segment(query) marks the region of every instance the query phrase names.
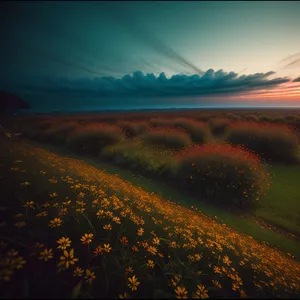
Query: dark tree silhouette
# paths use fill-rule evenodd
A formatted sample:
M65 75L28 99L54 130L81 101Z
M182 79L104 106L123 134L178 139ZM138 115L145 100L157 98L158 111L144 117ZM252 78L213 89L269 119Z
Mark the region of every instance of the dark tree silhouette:
M18 96L5 91L0 91L0 114L11 114L16 112L17 110L22 109L30 109L31 107L29 104Z

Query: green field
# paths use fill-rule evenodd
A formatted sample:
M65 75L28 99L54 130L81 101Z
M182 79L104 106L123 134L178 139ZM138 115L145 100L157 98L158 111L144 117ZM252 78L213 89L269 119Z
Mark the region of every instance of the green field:
M300 192L299 182L300 174L300 167L298 166L274 165L267 168L272 177L272 182L271 187L266 196L261 199L260 205L260 209L255 211L255 215L264 219L269 222L292 232L300 237L300 204L299 206Z

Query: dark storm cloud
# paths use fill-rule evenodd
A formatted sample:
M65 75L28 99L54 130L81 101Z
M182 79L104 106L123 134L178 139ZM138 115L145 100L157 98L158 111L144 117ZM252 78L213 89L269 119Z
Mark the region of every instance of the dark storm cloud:
M48 93L54 92L72 96L76 95L84 97L117 97L121 98L136 97L156 97L179 96L183 97L188 96L214 95L244 93L245 92L271 88L291 80L287 78L277 78L269 80L267 78L275 72L259 73L239 76L237 73L231 72L227 73L222 70L216 71L210 69L201 76L197 74L191 75L176 74L169 78L163 73L158 76L151 74L145 74L140 71L136 71L132 75L127 74L121 78L109 77L97 77L93 79L88 78L75 80L65 79L48 80L43 82L36 86L27 86L27 91L32 90Z
M294 78L293 82L300 82L300 77L299 77L295 79Z

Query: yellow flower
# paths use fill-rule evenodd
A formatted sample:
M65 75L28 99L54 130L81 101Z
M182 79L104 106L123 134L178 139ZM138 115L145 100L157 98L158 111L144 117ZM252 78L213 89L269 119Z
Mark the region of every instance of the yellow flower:
M60 216L64 216L67 215L68 211L68 209L66 208L62 208L59 213Z
M77 260L78 262L78 258L75 258L74 255L74 249L72 248L69 253L66 249L63 253L64 255L65 256L61 256L60 259L61 260L58 264L58 267L62 267L64 265L67 267L65 268L69 268L70 264L74 265Z
M27 207L34 209L34 201L29 201L25 202L26 203L22 206L24 207L28 208Z
M100 218L104 216L105 215L105 211L103 210L98 210L98 212L96 214L98 218Z
M0 271L0 283L2 280L7 282L10 281L11 278L13 274L13 269L7 268L1 268Z
M134 246L133 244L132 249L134 252L138 252L139 250L137 246L135 244Z
M114 217L112 218L113 222L115 222L117 224L121 224L121 221L119 217Z
M223 274L221 272L221 269L219 267L215 266L214 265L214 269L213 267L215 273L219 274Z
M83 207L80 208L78 208L77 207L76 212L85 213L83 212L87 209Z
M36 217L43 217L48 215L49 214L45 211L44 211L42 212L41 212L37 214L36 213Z
M102 247L103 246L97 246L94 251L93 254L94 252L94 256L97 256L102 254L104 250Z
M71 200L66 200L68 201L63 201L62 204L66 206L69 206L67 205L71 204Z
M14 214L14 218L16 219L20 218L25 214L19 213L18 214Z
M24 161L20 160L17 160L12 163L22 163Z
M17 171L21 168L17 167L11 167L11 170L13 171Z
M70 247L71 243L71 240L67 237L68 238L63 237L61 238L58 240L57 239L57 243L60 245L56 248L64 250L68 247Z
M12 249L8 251L6 255L6 256L10 258L14 258L17 257L18 253L18 251L14 249Z
M85 206L86 204L86 203L80 200L76 200L76 204L80 205L81 206Z
M157 253L157 248L153 246L149 246L147 250L147 251L153 255L156 255Z
M208 290L206 290L205 286L201 284L197 285L197 290L195 295L194 293L192 297L198 299L203 299L208 298L208 293L207 295Z
M86 269L86 274L84 278L85 278L87 282L92 283L92 282L96 277L94 272L92 272L88 269Z
M244 266L245 264L245 262L244 261L240 261L239 265L240 263L240 266Z
M62 222L63 221L59 218L54 218L54 219L50 221L49 227L53 228L61 226Z
M112 228L111 224L106 224L108 225L104 225L103 228L104 230L108 230L108 231L112 230Z
M99 199L96 199L92 201L92 204L95 205L99 204Z
M241 298L246 298L247 296L244 290L239 290Z
M31 185L31 183L27 181L23 183L20 184L23 186L27 186Z
M131 274L135 271L134 270L131 266L128 266L125 271L126 271L125 275L128 276L126 275Z
M236 274L234 279L236 283L236 284L241 285L243 285L242 279Z
M53 178L49 179L48 178L48 182L53 183L53 184L57 183L57 179Z
M176 281L173 279L171 279L171 283L175 288L177 285L177 281Z
M79 277L83 275L84 270L79 267L76 267L76 268L73 273L73 276L78 276Z
M25 226L26 224L26 222L22 221L20 221L14 224L15 226L20 228Z
M108 253L112 250L111 246L109 245L111 244L104 244L104 251Z
M11 263L11 268L16 269L21 269L26 262L20 255L19 257L17 257L11 260L10 265Z
M36 243L32 246L32 252L28 255L31 256L35 256L37 254L37 250L39 250L39 249L44 247L44 244L42 244L38 242Z
M52 258L53 258L53 254L52 249L46 249L40 253L40 255L39 259L41 259L45 261L47 261Z
M148 260L147 265L148 267L153 268L154 268L155 264L154 265L154 261L150 260Z
M185 287L180 286L176 286L178 287L174 290L177 295L176 298L179 299L188 299L187 295L188 293Z
M220 283L218 281L214 280L212 280L213 283L216 287L221 288L222 287Z
M172 241L170 247L172 248L176 248L177 246L177 245L176 241Z
M196 261L200 261L202 257L200 254L196 253L195 255L194 253L194 257Z
M223 262L227 265L229 266L232 262L226 254L223 259Z
M187 257L190 262L195 262L195 259L193 255L188 255Z
M234 283L232 285L232 290L234 290L235 291L239 289L239 288L238 284Z
M87 234L84 234L81 239L83 245L84 244L90 244L92 241L94 235L91 233Z
M128 286L133 291L137 290L137 288L140 284L140 282L138 282L136 276L134 275L131 279L129 276L128 281L129 281Z
M52 193L51 194L50 192L49 197L53 198L57 196L57 193L55 192Z
M153 244L157 245L160 244L160 241L158 237L154 237L156 238L153 238Z
M144 232L144 229L143 228L139 228L137 234L138 236L142 236Z
M123 237L119 240L121 244L126 245L128 242L128 238L127 240L126 236L121 236Z
M130 298L130 296L126 291L124 294L120 294L118 295L120 299L125 299Z

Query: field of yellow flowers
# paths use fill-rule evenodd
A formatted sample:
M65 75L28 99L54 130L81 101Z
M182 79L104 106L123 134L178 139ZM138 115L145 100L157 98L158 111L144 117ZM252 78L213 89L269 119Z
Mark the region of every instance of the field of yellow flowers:
M259 243L250 236L241 234L197 211L190 210L131 184L121 179L116 175L108 175L104 171L94 168L82 161L57 155L22 141L17 141L12 137L1 136L0 169L1 204L0 209L0 297L33 297L52 298L56 297L89 298L157 298L272 297L290 297L297 298L300 293L300 263L289 255L278 251L263 243Z

